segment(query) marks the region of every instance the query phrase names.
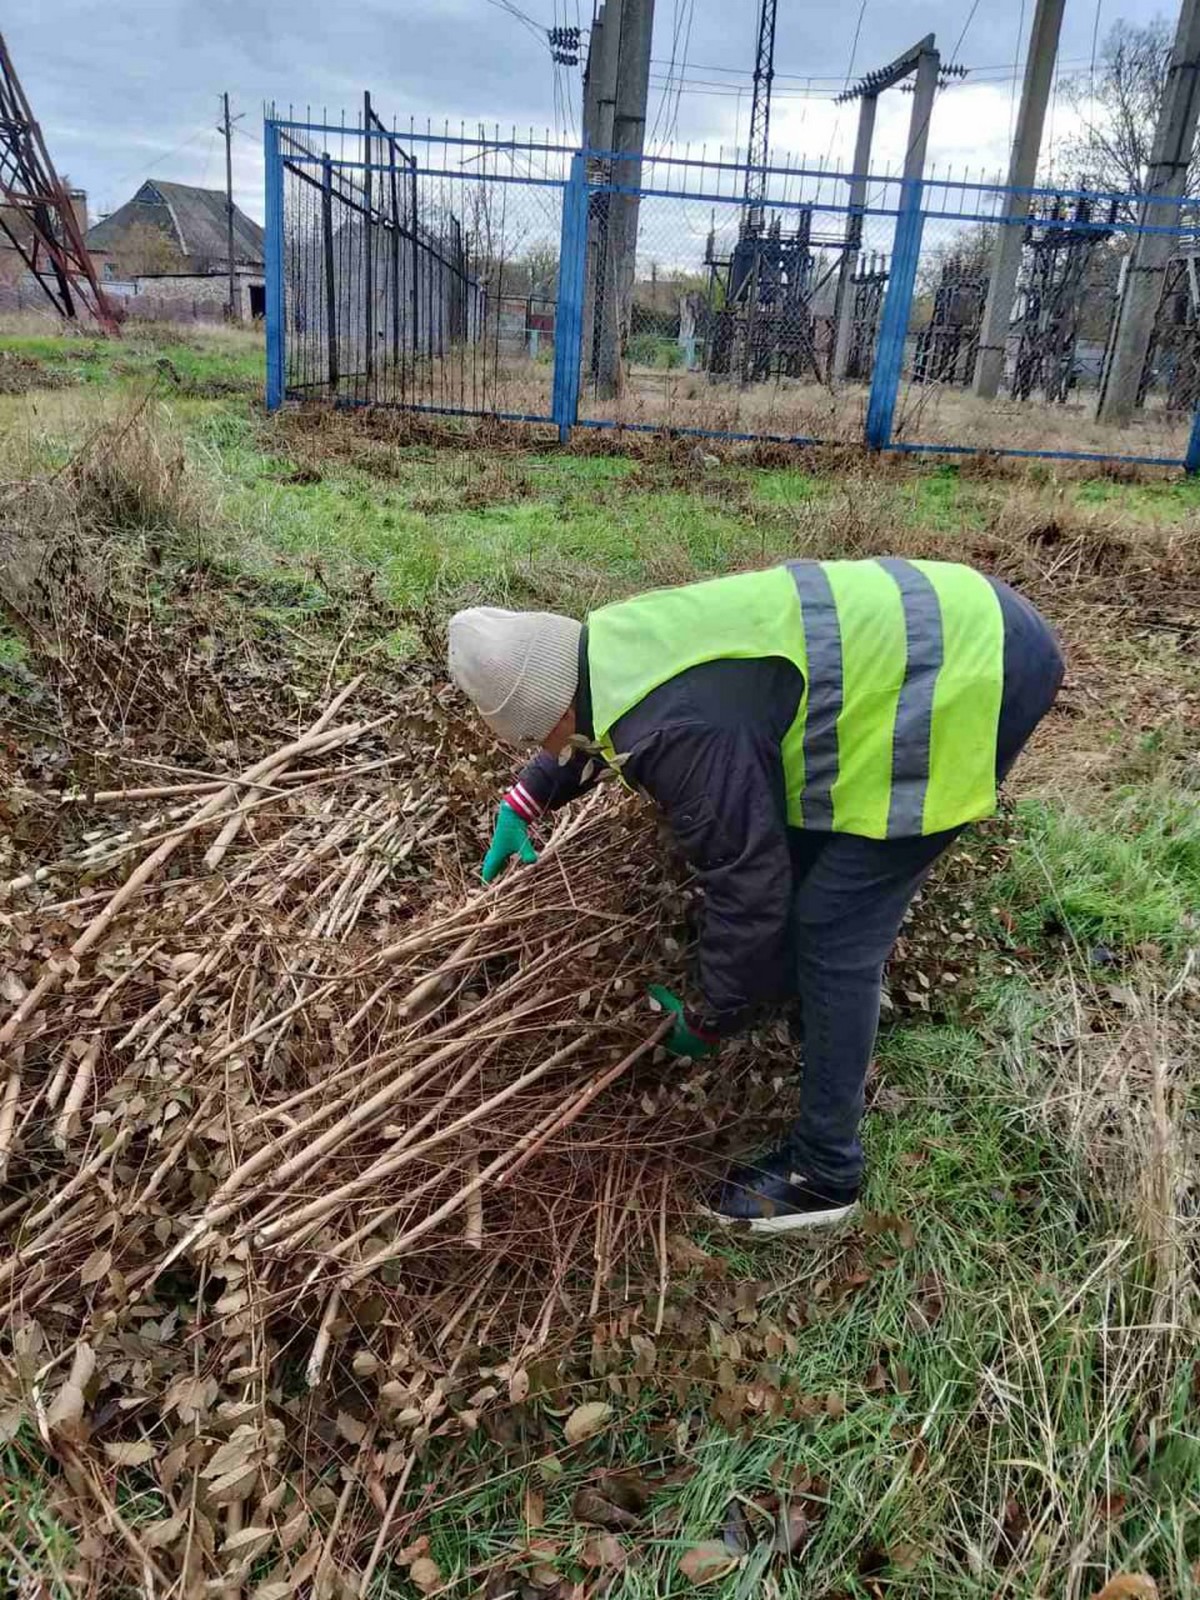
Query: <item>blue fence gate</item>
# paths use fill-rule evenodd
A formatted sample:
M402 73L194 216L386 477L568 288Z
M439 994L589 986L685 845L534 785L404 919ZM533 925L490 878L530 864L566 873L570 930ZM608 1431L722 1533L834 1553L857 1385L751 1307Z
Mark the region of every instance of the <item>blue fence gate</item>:
M489 130L388 130L367 103L356 127L271 118L266 123L268 406L309 399L554 425L564 439L575 428L663 431L721 439L867 443L871 448L957 454L983 452L1200 468L1200 232L1192 205L1074 189L1012 189L934 171L921 181L780 163L759 171L748 205L745 164L736 160L655 150L637 160ZM1156 244L1157 313L1130 404L1117 422L1102 401L1120 363L1121 306L1148 240ZM1005 338L991 349L991 383L982 338L998 231L1021 230L1020 264Z

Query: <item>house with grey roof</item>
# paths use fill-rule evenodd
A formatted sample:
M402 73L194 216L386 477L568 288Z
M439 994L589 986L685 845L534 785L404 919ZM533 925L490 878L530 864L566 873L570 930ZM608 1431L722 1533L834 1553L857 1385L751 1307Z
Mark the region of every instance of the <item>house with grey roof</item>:
M196 315L210 302L215 313L228 297L228 224L225 192L157 179L147 179L127 202L88 229L85 240L107 291L118 299L151 297L155 303L188 302ZM233 212L233 261L238 312L243 319L262 314L264 302L264 228L235 206Z

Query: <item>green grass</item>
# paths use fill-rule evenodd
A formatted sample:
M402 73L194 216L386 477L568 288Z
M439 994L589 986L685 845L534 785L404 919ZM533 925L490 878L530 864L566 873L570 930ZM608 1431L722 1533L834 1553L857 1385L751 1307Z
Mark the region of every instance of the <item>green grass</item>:
M1196 941L1200 920L1200 807L1194 794L1142 789L1118 796L1090 815L1039 801L1021 807L1021 824L1009 866L991 888L997 902L1013 913L1017 937L1036 944L1048 935L1065 935L1083 949L1100 943L1129 953L1148 942L1173 955Z

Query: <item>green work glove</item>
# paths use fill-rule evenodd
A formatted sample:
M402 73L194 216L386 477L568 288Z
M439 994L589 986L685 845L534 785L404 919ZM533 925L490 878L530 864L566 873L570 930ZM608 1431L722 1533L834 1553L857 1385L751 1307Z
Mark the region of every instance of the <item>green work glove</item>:
M686 1024L683 1002L671 991L663 986L651 986L648 992L652 1000L656 1001L665 1012L674 1013L675 1025L665 1041L666 1048L674 1055L694 1060L713 1054L717 1047L716 1041L697 1034Z
M537 862L537 853L531 841L526 823L508 803L502 803L499 810L491 844L483 863L482 878L484 884L491 884L504 866L514 855L527 865Z

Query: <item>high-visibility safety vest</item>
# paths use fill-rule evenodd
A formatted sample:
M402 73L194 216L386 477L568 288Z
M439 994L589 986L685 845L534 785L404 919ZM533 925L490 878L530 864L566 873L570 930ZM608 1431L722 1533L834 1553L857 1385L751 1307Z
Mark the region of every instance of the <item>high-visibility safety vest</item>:
M985 577L962 564L880 559L856 561L808 561L646 594L599 609L589 615L587 642L594 734L609 759L619 758L609 735L622 717L657 687L694 666L719 659L785 658L802 672L805 688L796 717L781 744L790 825L880 839L932 834L992 815L996 806L996 751L1004 666L1004 623L997 594Z

